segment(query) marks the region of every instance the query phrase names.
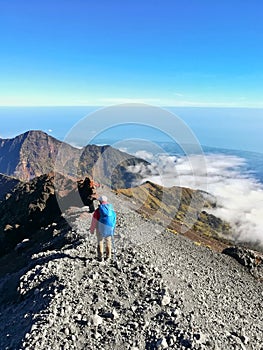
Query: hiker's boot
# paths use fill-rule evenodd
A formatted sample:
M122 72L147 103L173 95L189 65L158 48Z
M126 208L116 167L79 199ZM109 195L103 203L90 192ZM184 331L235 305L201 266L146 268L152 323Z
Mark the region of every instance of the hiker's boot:
M103 244L101 244L101 241L98 245L97 250L97 260L101 262L103 261Z
M105 261L110 262L111 260L111 255L106 255L105 260Z
M108 249L106 246L106 259L109 260L111 259L111 249Z

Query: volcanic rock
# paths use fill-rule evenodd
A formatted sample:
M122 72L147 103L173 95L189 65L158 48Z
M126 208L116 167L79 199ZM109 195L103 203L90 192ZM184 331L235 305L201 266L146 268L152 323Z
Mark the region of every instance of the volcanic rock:
M144 349L149 350L162 349L226 349L230 350L243 349L251 350L262 348L262 302L263 285L249 273L247 269L230 256L213 251L209 248L197 245L186 237L173 234L170 230L162 229L153 221L147 220L131 209L131 203L125 196L117 195L104 187L103 192L114 206L117 213L117 223L115 241L115 260L107 263L96 261L96 237L88 232L91 216L86 207L79 208L75 207L69 208L55 225L49 225L49 229L60 231L58 235L50 237L49 243L44 249L37 245L26 248L23 253L27 259L8 274L2 274L0 282L0 349L92 349ZM59 246L54 243L59 236L69 237ZM164 305L160 302L166 295L171 299Z

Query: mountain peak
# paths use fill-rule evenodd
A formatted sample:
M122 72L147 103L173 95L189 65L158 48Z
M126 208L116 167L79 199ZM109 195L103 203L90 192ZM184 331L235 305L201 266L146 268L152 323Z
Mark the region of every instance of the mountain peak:
M50 172L55 170L55 165L59 164L64 174L76 177L83 177L87 175L93 175L93 168L99 168L97 175L100 182L113 187L130 187L139 176L128 170L128 166L143 162L148 164L148 162L120 151L108 145L101 146L95 145L88 145L80 150L68 144L58 140L44 132L40 130L30 130L12 139L2 139L0 143L0 173L17 178L22 181L28 181L36 177Z
M20 180L25 181L29 180L35 177L51 171L59 148L61 144L61 142L39 130L30 130L11 139L2 140L0 144L0 172L7 175L16 177Z
M30 130L11 139L1 139L0 146L0 172L9 176L12 176L22 181L28 181L33 178L53 171L57 156L60 148L63 143L50 135L40 130ZM66 144L67 155L69 159L77 157L80 151L71 146Z

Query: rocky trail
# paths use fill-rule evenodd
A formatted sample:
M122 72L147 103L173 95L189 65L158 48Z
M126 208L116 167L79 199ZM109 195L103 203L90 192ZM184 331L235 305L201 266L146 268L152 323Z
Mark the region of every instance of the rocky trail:
M249 273L247 269L231 257L197 245L183 236L174 234L143 218L133 210L131 202L105 189L106 194L114 205L118 218L115 238L116 260L109 263L96 261L96 238L88 233L91 217L86 208L72 208L63 215L72 228L55 222L51 229L57 231L54 237L68 235L67 243L58 249L50 248L37 252L31 256L30 264L19 271L10 274L1 279L0 291L9 295L7 300L1 299L0 320L0 349L30 349L42 350L89 349L122 350L163 349L263 350L263 284Z

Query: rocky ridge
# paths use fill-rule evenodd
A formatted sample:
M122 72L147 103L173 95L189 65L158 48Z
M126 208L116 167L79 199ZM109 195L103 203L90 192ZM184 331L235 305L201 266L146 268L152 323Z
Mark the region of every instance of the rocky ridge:
M37 177L28 182L20 183L6 195L6 199L0 203L0 256L7 253L23 240L34 236L37 231L51 223L59 217L66 210L71 206L81 207L84 205L90 205L89 194L89 178L82 179L78 181L74 178L69 178L57 173L53 172ZM138 187L116 191L117 194L124 194L137 207L137 211L145 217L160 224L164 227L168 227L173 232L182 232L182 228L186 227L186 220L183 219L187 216L187 223L195 220L196 222L193 228L187 226L187 235L198 243L205 245L212 245L221 249L227 246L220 240L214 240L222 236L227 237L227 226L223 221L204 212L197 216L198 209L204 205L204 201L209 205L208 201L204 199L202 192L178 187L166 188L148 182Z
M263 287L259 280L255 279L245 268L229 256L214 252L206 247L199 246L181 235L176 235L136 213L131 202L121 195L117 195L104 189L116 209L118 218L115 240L117 261L109 264L96 261L96 238L87 233L91 217L86 207L80 208L72 207L64 214L64 220L52 223L46 228L53 231L53 237L50 243L31 253L30 258L23 268L2 278L0 289L2 294L9 293L9 300L1 300L0 319L0 328L1 332L0 349L124 349L138 350L145 349L226 349L231 350L242 349L263 349L262 322L262 307ZM60 244L56 245L52 240L60 239ZM27 254L26 248L19 254Z
M142 177L129 170L129 167L138 164L146 165L150 163L144 160L120 151L110 146L105 146L87 145L81 149L76 148L64 142L58 140L44 132L37 130L31 130L11 139L0 139L0 173L10 176L22 181L29 181L35 178L53 171L59 172L67 176L72 176L76 178L83 177L87 175L92 176L96 173L96 180L114 188L129 187L135 181Z
M20 181L14 178L1 174L0 175L0 203L3 199L4 201L6 198L7 193L13 190L20 182Z

